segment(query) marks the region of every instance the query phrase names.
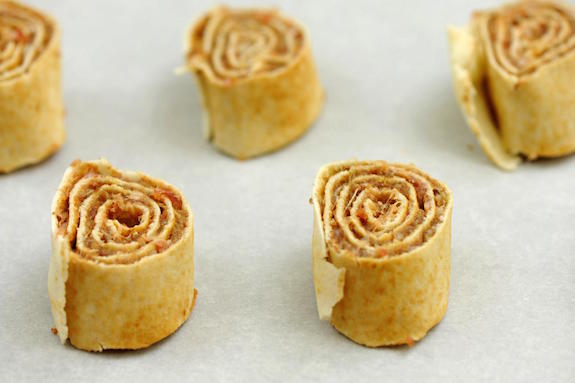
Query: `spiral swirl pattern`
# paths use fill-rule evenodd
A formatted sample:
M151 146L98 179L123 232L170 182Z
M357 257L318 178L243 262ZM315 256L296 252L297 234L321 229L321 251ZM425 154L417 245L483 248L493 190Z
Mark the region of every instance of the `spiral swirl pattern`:
M381 161L343 163L324 176L325 187L320 202L324 225L325 239L331 254L350 254L354 257L365 257L380 258L398 255L411 251L422 245L434 235L440 223L445 220L450 202L449 192L444 185L411 166L391 164Z
M289 65L296 57L302 49L304 42L304 34L301 28L292 21L284 18L275 10L230 10L226 8L218 7L207 15L192 32L191 39L192 48L189 55L190 66L204 70L224 83L261 74L277 71Z
M31 9L10 1L0 1L0 81L5 81L23 75L46 48L52 36L53 30L53 24L43 16Z
M520 76L534 72L538 68L571 51L575 48L575 17L572 12L555 4L538 1L527 1L501 8L491 15L488 21L488 29L492 52L496 60L502 68L511 75Z
M59 234L67 238L73 251L87 259L106 264L122 264L133 263L147 256L165 251L181 239L188 226L188 220L191 215L179 191L167 184L138 173L119 172L112 168L92 163L81 163L72 167L73 171L63 189L54 213L57 219Z

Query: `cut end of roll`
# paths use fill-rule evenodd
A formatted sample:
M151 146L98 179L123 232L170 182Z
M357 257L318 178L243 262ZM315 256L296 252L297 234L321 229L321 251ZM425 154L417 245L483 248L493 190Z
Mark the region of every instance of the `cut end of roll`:
M279 71L285 70L296 62L308 40L305 30L294 21L282 15L277 8L268 8L236 9L223 6L216 6L190 26L186 39L186 65L189 70L202 72L210 81L221 86L230 86L245 81L250 81L261 76L274 75Z
M58 24L50 16L31 7L15 1L1 0L0 5L0 48L0 65L0 83L15 79L26 74L37 61L55 42L59 33Z

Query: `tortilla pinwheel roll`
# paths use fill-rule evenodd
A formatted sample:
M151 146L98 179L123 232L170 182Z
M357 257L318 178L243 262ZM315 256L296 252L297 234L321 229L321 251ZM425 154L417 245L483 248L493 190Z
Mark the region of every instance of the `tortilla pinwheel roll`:
M18 2L0 0L0 173L10 172L24 166L39 162L57 151L65 140L64 115L60 78L60 31L57 22L47 15Z
M521 155L531 160L541 157L559 157L575 151L575 61L575 9L565 4L549 1L529 0L514 3L492 10L474 13L470 24L465 27L449 27L449 34L452 72L458 100L469 125L487 156L498 166L511 171L521 162Z
M68 339L76 348L92 351L101 351L105 349L137 349L146 347L172 334L190 316L195 298L193 271L193 219L190 207L180 191L169 184L141 173L118 171L105 160L82 162L77 160L67 170L53 200L52 213L52 255L50 263L48 287L55 330L63 343Z
M382 161L346 161L323 166L316 177L312 198L314 211L313 268L317 306L320 318L327 320L340 332L357 343L372 347L403 344L410 344L424 337L428 331L441 320L447 310L449 289L452 195L447 186L410 165L392 164Z
M192 25L187 36L187 68L194 73L202 93L206 137L221 151L239 159L244 159L273 151L293 141L306 131L317 118L323 103L323 91L314 66L308 34L302 26L274 10L261 9L241 10L216 7Z

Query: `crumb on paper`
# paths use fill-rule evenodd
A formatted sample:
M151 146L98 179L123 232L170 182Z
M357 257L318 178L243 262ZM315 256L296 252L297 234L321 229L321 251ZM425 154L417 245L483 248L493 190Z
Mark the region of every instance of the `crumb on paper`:
M58 335L58 331L56 327L52 327L51 330L51 331L54 335Z
M309 199L309 204L312 205L313 204L313 200L311 196Z
M406 339L406 343L410 348L414 346L415 343L413 339L409 336Z

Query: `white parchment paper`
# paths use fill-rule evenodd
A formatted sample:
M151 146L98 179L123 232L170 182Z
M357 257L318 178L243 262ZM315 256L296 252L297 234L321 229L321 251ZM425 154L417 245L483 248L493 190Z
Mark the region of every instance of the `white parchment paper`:
M212 5L213 1L36 1L32 3L55 15L63 28L63 64L68 136L64 149L45 163L0 178L0 381L165 381L217 382L334 381L373 382L525 381L552 382L575 381L575 157L524 164L514 173L501 172L486 159L465 124L454 98L448 59L446 23L465 24L473 10L496 5L499 1L304 1L261 2L229 1L232 5L274 4L309 27L318 71L328 96L323 114L306 136L278 153L242 163L223 156L203 140L198 93L192 76L174 76L172 70L183 63L183 35L190 21ZM62 345L50 331L52 324L46 285L50 246L50 202L66 166L75 158L92 159L104 156L121 169L140 170L169 181L183 190L194 210L197 304L191 317L175 335L144 351L92 354ZM451 292L448 313L441 323L414 347L370 349L354 344L317 318L311 268L312 207L308 204L315 173L323 163L352 158L412 162L449 185L454 193Z

